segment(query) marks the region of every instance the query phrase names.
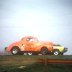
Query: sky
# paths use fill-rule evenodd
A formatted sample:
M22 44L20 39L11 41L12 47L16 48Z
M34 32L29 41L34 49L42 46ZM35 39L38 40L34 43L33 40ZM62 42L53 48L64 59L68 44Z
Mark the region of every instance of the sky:
M1 52L5 50L3 49L12 43L16 41L19 41L22 37L26 36L30 35L28 36L33 36L37 37L40 41L51 41L57 44L62 44L60 45L64 46L68 48L68 51L64 54L72 55L72 19L71 21L72 17L72 0L0 0L0 50Z

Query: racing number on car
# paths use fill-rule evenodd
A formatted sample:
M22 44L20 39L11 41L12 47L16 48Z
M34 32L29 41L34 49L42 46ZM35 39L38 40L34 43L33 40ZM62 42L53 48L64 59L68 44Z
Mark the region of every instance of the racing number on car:
M22 44L21 49L25 51L25 47L24 46L26 45Z

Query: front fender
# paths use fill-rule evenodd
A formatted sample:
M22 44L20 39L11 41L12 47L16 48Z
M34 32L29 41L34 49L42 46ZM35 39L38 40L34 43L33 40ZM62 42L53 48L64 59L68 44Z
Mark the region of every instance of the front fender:
M64 50L64 47L60 46L53 46L53 49L57 49L61 52L65 51Z
M5 50L8 52L12 51L11 50L14 46L18 46L19 48L19 42L16 42L11 44L7 47L5 47Z

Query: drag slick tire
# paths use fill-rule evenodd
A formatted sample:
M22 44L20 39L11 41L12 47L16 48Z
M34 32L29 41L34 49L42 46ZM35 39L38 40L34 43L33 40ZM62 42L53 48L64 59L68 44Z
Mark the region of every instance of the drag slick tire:
M54 50L53 53L53 55L59 55L60 53L60 51L58 50Z
M43 55L47 55L48 53L48 49L46 47L42 47L41 50L41 54Z
M16 55L20 54L20 50L19 47L15 46L11 49L11 53L14 55Z

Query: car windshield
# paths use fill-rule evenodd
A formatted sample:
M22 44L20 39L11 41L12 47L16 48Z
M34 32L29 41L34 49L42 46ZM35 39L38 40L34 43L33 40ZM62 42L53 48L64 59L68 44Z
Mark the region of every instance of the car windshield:
M62 46L59 44L54 44L54 46Z

